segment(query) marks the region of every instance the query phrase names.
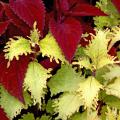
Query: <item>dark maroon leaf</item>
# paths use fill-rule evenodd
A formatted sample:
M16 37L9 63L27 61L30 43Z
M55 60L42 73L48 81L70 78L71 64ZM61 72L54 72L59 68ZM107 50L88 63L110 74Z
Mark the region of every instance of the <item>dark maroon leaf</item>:
M73 6L74 5L75 5L79 3L88 3L87 0L68 0L69 4Z
M73 57L78 44L82 33L81 25L80 22L73 18L69 17L68 17L62 22L58 22L60 21L56 22L53 18L50 20L50 31L51 31L53 35L56 39L63 52L66 57L67 61L68 59L70 62Z
M25 75L29 61L29 57L24 56L20 57L20 60L16 60L14 59L11 63L9 68L7 68L7 62L9 61L5 60L4 55L2 52L0 55L0 83L6 88L9 93L19 99L19 100L23 102L24 101L23 98L22 86Z
M106 16L106 14L96 7L93 6L88 4L76 4L76 6L71 9L71 10L66 13L67 14L74 16Z
M4 22L0 22L0 36L5 32L10 22L9 20L8 20Z
M112 0L113 4L115 5L119 12L120 12L120 0Z
M0 2L0 22L3 17L3 14L4 10L2 4Z
M86 0L68 0L69 4L69 7L72 8L76 6L77 4L88 3L88 1Z
M69 10L69 5L68 0L59 0L60 8L61 11L63 12Z
M54 59L52 62L51 62L49 58L46 59L40 62L41 65L45 67L44 68L48 69L49 68L55 69L55 68L59 66L59 63L58 65Z
M45 10L44 5L42 1L43 0L19 0L13 1L15 0L10 0L10 5L12 9L14 12L15 13L25 22L31 27L32 27L34 22L37 21L37 23L39 31L42 31L44 27L45 17Z
M114 47L113 47L109 50L108 54L110 54L112 56L117 56L117 49Z
M3 120L9 120L6 116L6 115L3 110L4 109L0 108L0 119Z
M11 22L7 29L7 37L10 38L14 37L15 36L22 36L27 37L25 36L29 34L24 32L12 23Z
M3 6L5 10L6 15L10 20L11 18L11 22L21 30L25 36L28 35L29 35L30 31L30 29L26 23L21 20L18 16L13 13L15 12L13 12L8 4L3 4Z

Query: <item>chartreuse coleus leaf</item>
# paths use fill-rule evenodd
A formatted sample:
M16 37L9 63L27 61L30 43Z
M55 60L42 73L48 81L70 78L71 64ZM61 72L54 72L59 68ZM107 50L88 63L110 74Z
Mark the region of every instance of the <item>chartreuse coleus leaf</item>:
M98 117L97 112L98 111L94 111L88 112L87 110L82 113L77 113L72 116L69 120L102 120Z
M13 96L8 93L1 85L0 88L0 107L2 107L9 118L9 119L13 120L12 119L22 111L20 110L24 108L27 109L27 107L30 103L28 102L31 101L27 99L29 98L25 98L25 105L22 103L17 99Z
M23 115L22 116L20 119L17 120L35 120L34 115L32 113L28 113Z
M115 108L111 108L108 106L107 106L106 119L107 120L120 120L120 111L119 111Z
M45 89L47 88L46 84L47 80L51 75L49 74L50 72L51 71L46 69L37 62L35 61L32 62L30 62L28 66L28 67L24 81L24 86L25 90L29 90L31 93L31 95L34 101L34 104L39 103L39 107L41 107L41 98L44 98L45 93L46 93Z
M36 120L51 120L50 116L44 114L44 115L41 116L41 118L37 118Z
M105 84L106 82L106 80L104 76L108 71L109 73L109 70L107 66L105 66L97 70L96 71L95 77L101 84Z
M120 61L120 51L118 51L117 53L117 57Z
M120 77L120 66L116 65L111 65L113 66L107 66L107 67L109 71L108 71L103 75L104 79L109 80L113 80L111 79Z
M85 49L84 47L84 54L86 55L79 57L79 58L77 62L73 62L73 64L81 65L79 66L81 67L85 67L87 69L91 69L92 71L96 69L97 70L109 64L119 63L120 61L115 61L115 57L109 55L108 53L111 47L118 41L119 41L120 37L120 28L118 27L114 27L110 33L110 30L96 30L96 35L92 35L91 33L91 39L92 39L89 44Z
M88 108L95 108L97 105L98 98L98 94L101 88L102 90L103 86L93 77L91 76L81 82L79 85L78 93L79 92L80 92L84 102L85 108L87 107Z
M101 119L99 120L106 120L106 115L107 109L107 105L106 105L102 107L100 113L101 114L100 117Z
M90 63L90 59L87 57L83 57L79 58L77 62L73 62L73 65L79 65L80 67L81 68L86 67L84 68L92 70L92 64Z
M108 106L113 107L114 107L120 110L120 99L118 97L111 95L107 95L103 98L103 102L105 102Z
M30 34L29 39L31 40L32 46L35 46L35 44L39 44L39 39L40 41L39 37L40 39L40 32L37 28L37 22L34 22L33 26L33 30L30 31Z
M94 17L94 22L97 28L101 28L104 29L104 27L109 27L110 28L114 26L116 26L120 24L120 15L116 8L111 1L112 0L98 0L100 1L96 2L96 6L106 13L107 14L109 15L107 16L100 16Z
M87 112L86 111L82 113L76 113L68 120L87 120Z
M109 83L109 84L105 86L106 93L110 95L113 95L120 98L120 77L119 77L114 80L110 82L112 83Z
M54 111L56 112L54 113L59 113L58 118L57 116L58 120L60 118L63 120L67 120L67 118L68 118L74 113L78 111L80 106L83 105L83 102L81 98L81 95L77 93L65 93L58 98L59 99L54 100L53 106L55 107Z
M46 112L52 114L54 113L54 109L52 105L53 105L53 100L49 99L46 106Z
M81 80L82 79L84 78L80 77L80 73L76 73L74 69L73 69L71 65L63 64L65 65L62 65L60 69L59 69L55 75L54 74L50 80L49 79L48 85L50 89L51 93L52 96L58 94L56 93L65 92L72 92L76 91L79 87L79 84Z
M119 41L120 41L120 27L116 26L114 27L112 27L110 35L111 40L109 44L108 49L110 50L115 43Z
M46 37L42 39L39 43L40 48L40 52L41 52L43 57L46 56L50 58L50 60L51 62L53 58L58 64L59 62L59 60L64 63L65 62L67 62L67 60L66 60L64 55L63 55L62 51L59 46L55 39L51 33L49 33L45 36Z
M114 58L109 55L108 56L108 51L107 47L108 49L108 44L110 40L109 36L108 38L109 32L109 30L104 31L100 30L97 30L96 33L96 35L91 35L92 39L89 44L86 48L85 50L86 56L87 54L90 59L91 59L93 68L96 69L102 68L104 66L109 64L113 64L114 62Z
M35 44L38 44L40 35L40 33L37 28L37 26L36 28L37 24L35 21L33 25L33 30L31 30L30 35L29 37L28 35L28 39L27 39L23 37L18 36L14 38L10 38L10 41L7 42L4 50L5 54L5 58L9 60L10 61L12 61L14 57L18 60L19 59L19 55L21 55L25 54L25 55L29 54L33 52L31 48L31 46L35 47Z
M26 55L31 53L32 52L30 42L26 39L22 37L15 37L15 39L11 38L10 41L7 42L4 50L5 54L5 58L9 60L10 61L12 61L14 57L18 60L19 59L19 55L21 55L25 54Z
M91 110L87 110L87 120L101 120L99 116L98 115L98 111L96 110L94 111L90 109Z
M76 57L74 59L76 60L81 57L85 57L84 47L83 47L79 45L78 44L78 49L77 47L76 52L74 57ZM82 37L81 35L81 37L85 38L86 36L84 33ZM86 32L86 34L87 34L87 33ZM88 33L88 35L89 35L89 34ZM88 36L87 35L87 37L88 37Z

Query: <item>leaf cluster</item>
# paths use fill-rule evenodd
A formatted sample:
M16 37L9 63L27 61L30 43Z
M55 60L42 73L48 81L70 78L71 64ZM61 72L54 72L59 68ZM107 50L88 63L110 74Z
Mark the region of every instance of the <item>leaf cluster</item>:
M4 48L4 53L0 53L0 68L4 68L5 72L1 70L0 83L0 106L4 111L9 119L12 120L19 115L20 115L22 110L27 110L32 106L36 106L39 115L35 116L35 112L28 112L20 116L19 120L54 120L58 119L67 120L77 120L81 119L86 120L119 120L120 118L120 68L119 64L120 62L117 56L110 56L109 51L113 46L114 44L120 40L120 27L114 27L110 29L102 30L95 30L95 34L90 34L91 40L87 46L83 47L79 46L78 50L74 57L72 63L69 62L75 51L78 41L75 39L76 35L80 34L80 28L74 35L70 33L74 31L80 23L74 17L83 15L81 11L75 7L72 11L72 14L68 6L74 3L76 7L77 5L74 1L69 2L60 2L56 1L58 8L55 9L59 14L59 10L60 11L68 16L71 14L72 18L66 18L63 23L54 20L54 17L59 16L55 14L52 16L52 20L50 23L51 31L46 34L44 38L42 38L39 29L41 23L35 22L29 36L28 37L18 36L10 39L6 44ZM49 58L51 62L55 61L59 66L55 72L54 69L50 69L46 68L39 62L38 57L40 56L44 59L45 57ZM62 42L58 42L64 39L62 37L66 40L70 37L70 46L72 50L72 53L68 54L64 51L66 50L67 52L69 44L65 44L65 47ZM84 8L86 6L92 11L89 15L94 15L97 13L93 12L96 8L89 6L82 4L81 6L79 2L78 3L78 7ZM16 13L20 16L19 10L15 6L19 5L15 2L11 0L11 6L14 11L16 8ZM30 27L31 21L27 21L27 18L23 15L24 20ZM71 29L63 32L63 25L66 29L66 25ZM71 47L71 39L75 42L75 46ZM97 8L97 12L103 14ZM63 17L61 13L59 17ZM14 73L11 73L11 70L14 71ZM86 9L86 15L88 15ZM59 8L63 7L62 10ZM64 36L62 36L64 32ZM8 7L7 5L4 6Z

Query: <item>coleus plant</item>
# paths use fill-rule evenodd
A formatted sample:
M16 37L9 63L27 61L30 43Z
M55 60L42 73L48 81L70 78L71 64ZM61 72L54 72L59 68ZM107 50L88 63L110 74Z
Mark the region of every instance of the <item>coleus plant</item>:
M91 40L89 44L86 48L80 47L79 54L75 55L75 56L73 61L71 65L65 58L55 39L50 32L41 41L39 38L40 34L36 26L36 21L29 37L25 38L21 36L16 37L9 40L4 48L5 55L1 51L1 57L2 63L0 64L1 68L5 69L3 72L1 69L0 94L0 103L1 107L5 112L7 114L8 118L12 120L16 115L20 114L22 109L28 109L29 106L33 106L37 104L38 108L41 112L46 111L46 113L42 115L35 117L33 113L22 114L24 115L18 120L25 120L29 119L38 120L51 120L55 119L70 120L75 120L82 119L87 120L91 118L91 120L113 119L114 120L119 119L120 115L119 113L120 93L120 76L119 72L120 72L119 60L112 56L107 53L115 43L120 40L120 28L116 27L111 30L96 30L96 34L91 36ZM46 69L38 62L37 57L40 53L43 56L48 56L52 61L53 59L57 62L61 61L62 62L61 66L53 76L51 69ZM47 93L51 95L48 100L44 100L45 96ZM40 48L37 52L35 48L37 44ZM12 83L18 83L13 86L8 85ZM14 70L14 72L10 72ZM25 56L22 55L25 54Z
M47 111L50 115L45 114L39 118L34 118L34 115L29 113L23 116L21 119L54 119L53 113L59 113L58 118L65 119L77 119L81 117L81 116L95 119L105 116L107 120L112 118L116 119L120 118L118 112L119 108L113 101L116 101L119 103L119 95L117 91L119 90L119 86L117 86L117 90L115 91L111 91L119 84L119 66L115 64L118 62L109 55L108 52L115 42L119 40L119 28L115 28L112 32L99 31L96 33L96 37L92 35L92 40L88 47L83 48L84 53L80 53L79 59L78 62L73 62L73 64L69 64L67 60L71 61L75 52L77 46L79 42L82 31L81 23L84 22L78 17L83 16L91 16L106 15L98 9L92 6L87 4L87 2L81 0L79 1L67 0L62 1L56 0L54 4L54 8L48 15L48 20L49 28L50 32L44 33L45 15L45 9L44 4L40 1L29 1L25 0L23 1L19 0L15 1L11 0L9 4L1 3L2 7L1 17L5 11L6 16L1 24L1 35L9 27L13 28L13 25L17 26L19 32L16 34L21 36L15 37L10 39L7 43L4 49L5 55L2 51L0 54L0 58L1 62L0 65L1 71L0 69L1 77L0 75L1 91L0 89L1 95L0 104L6 113L10 120L14 118L23 109L28 109L28 106L34 105L38 104L38 106L41 110ZM63 65L61 67L56 74L52 77L52 71L44 68L39 62L37 58L41 53L43 57L45 56L49 57L52 62L53 58L58 64L61 61ZM53 98L50 98L44 106L44 97L47 92L47 84L50 89L51 95ZM2 119L7 119L1 108L0 111L4 118ZM31 12L30 11L35 12L34 17L27 13ZM101 70L105 70L105 75L101 75ZM75 71L74 65L78 67L78 72ZM82 113L76 113L80 107ZM53 96L61 94L59 95L56 100ZM91 90L93 91L91 95L87 94ZM33 30L30 33L30 31L34 22ZM70 107L68 107L68 102L72 103ZM21 12L21 9L26 11L27 8L27 12ZM104 40L101 40L101 36L104 36ZM112 96L112 103L109 101ZM84 69L85 73L81 74ZM94 55L94 51L98 51ZM40 17L39 14L40 10L41 12ZM110 74L113 76L109 78ZM90 85L93 83L92 88ZM89 13L87 8L85 7L89 8ZM20 30L22 31L22 36L21 34ZM110 107L115 107L116 109L112 108ZM80 68L77 66L80 65ZM11 30L10 28L7 30ZM36 48L40 48L40 50ZM28 56L24 56L24 54ZM81 66L83 67L81 70ZM97 111L93 110L97 109Z
M30 27L31 29L34 22L35 20L37 23L38 30L40 31L41 37L46 33L47 28L50 28L47 30L50 30L53 35L56 39L64 54L67 60L71 61L71 59L72 59L78 44L79 43L82 32L83 32L82 27L80 20L76 20L81 16L94 16L107 15L104 13L99 9L93 6L88 4L85 0L54 0L54 6L53 10L45 14L45 8L44 4L42 0L34 0L36 1L30 0L23 0L25 1L20 0L14 1L15 0L10 0L8 4L1 2L1 14L5 12L5 16L8 17L3 19L7 19L6 21L2 21L1 24L1 30L0 34L4 33L8 26L8 24L12 23L12 25L10 31L13 28L13 24L15 26L18 28L18 33L15 32L18 36L22 31L23 35L29 35ZM12 32L17 31L16 29ZM2 19L3 18L2 16L4 15L1 15ZM46 19L45 18L46 15ZM46 24L45 23L46 20ZM44 27L45 25L45 29Z

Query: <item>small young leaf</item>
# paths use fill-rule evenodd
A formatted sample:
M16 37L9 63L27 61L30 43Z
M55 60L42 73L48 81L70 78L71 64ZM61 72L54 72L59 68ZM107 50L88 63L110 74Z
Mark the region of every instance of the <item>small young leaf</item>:
M79 85L79 87L78 91L81 92L82 97L84 100L83 99L85 106L86 107L91 108L92 107L96 107L97 103L96 103L98 100L98 94L100 89L102 89L102 85L93 77L91 76L81 82Z
M40 32L37 28L37 22L34 22L33 29L32 31L31 29L30 36L31 37L29 37L32 43L35 44L39 44L38 41L39 43L40 33Z
M41 107L41 98L43 98L45 94L46 93L44 89L48 86L46 86L47 79L52 75L49 75L49 73L50 71L44 68L38 63L34 61L32 62L30 62L28 66L27 72L24 80L24 86L25 90L29 90L31 93L31 95L34 100L34 104L39 103L39 107Z
M80 58L79 58L78 62L73 62L73 65L79 65L81 69L82 68L85 67L86 69L90 69L91 71L92 67L92 66L88 57L82 57Z
M84 57L85 55L84 49L86 48L79 46L78 47L75 54L75 59L79 58L80 57Z
M34 115L32 113L28 113L21 116L23 117L20 119L17 120L35 120Z
M62 65L61 69L59 69L55 75L49 80L48 85L50 88L51 94L52 96L58 94L56 93L65 92L72 92L76 91L79 87L79 84L81 80L82 79L84 78L81 78L79 73L76 73L74 69L69 65Z
M80 106L83 105L83 102L81 98L80 94L74 93L76 94L70 93L64 93L62 96L54 101L55 113L59 113L58 118L61 118L63 120L67 120L67 118L68 118L77 111L78 111Z
M59 62L59 60L64 63L64 62L68 62L65 60L65 58L58 44L55 39L52 35L51 33L48 33L44 39L43 39L39 42L40 48L40 52L41 52L43 57L46 56L50 57L50 61L52 61L53 58L58 64Z
M11 38L9 42L8 41L5 47L4 52L7 52L5 54L5 58L9 60L10 61L11 61L15 58L14 57L18 60L19 59L19 55L21 55L25 54L26 55L31 53L32 52L30 44L28 40L22 37L16 37L17 40L15 40Z

